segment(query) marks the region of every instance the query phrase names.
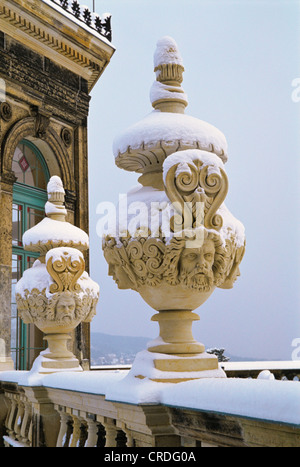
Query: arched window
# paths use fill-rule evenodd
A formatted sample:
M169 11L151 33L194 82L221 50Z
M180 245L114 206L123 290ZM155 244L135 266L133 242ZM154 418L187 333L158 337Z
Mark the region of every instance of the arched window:
M46 190L49 177L48 169L43 157L37 147L31 142L27 140L22 140L18 145L15 151L13 158L12 170L13 170L17 178L17 182L25 185L41 189Z
M17 179L13 189L13 201L12 220L13 224L12 239L13 252L12 257L12 290L11 321L11 353L15 364L15 368L21 370L26 370L30 369L32 362L39 353L42 347L42 334L32 325L25 325L18 316L17 308L15 300L15 285L22 276L24 271L30 267L39 255L23 250L22 237L25 231L31 228L42 220L45 215L44 211L44 207L47 200L47 184L49 180L49 173L48 168L42 155L38 148L31 141L23 140L18 144L14 154L12 168Z

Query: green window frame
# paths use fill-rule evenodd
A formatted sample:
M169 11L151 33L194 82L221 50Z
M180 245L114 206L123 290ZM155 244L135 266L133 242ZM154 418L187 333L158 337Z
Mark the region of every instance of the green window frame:
M12 213L13 221L12 271L11 323L11 353L17 370L30 370L33 358L45 347L36 347L32 338L34 332L36 332L33 325L23 323L18 314L15 299L15 285L22 276L25 270L32 266L33 262L39 257L39 254L23 250L22 237L25 232L42 220L45 215L44 208L47 198L47 191L36 187L27 185L16 181L13 188L13 209ZM41 167L47 184L50 177L48 168L41 153L34 144L26 140L22 140L20 144L30 148L35 155L39 163L35 165Z

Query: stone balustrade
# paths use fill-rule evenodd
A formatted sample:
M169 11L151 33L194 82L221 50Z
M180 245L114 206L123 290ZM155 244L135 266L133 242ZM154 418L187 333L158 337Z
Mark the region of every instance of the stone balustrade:
M263 361L255 362L251 361L245 362L228 362L221 363L221 367L225 370L227 377L250 378L264 377L263 371L267 377L267 372L269 372L271 377L278 380L300 381L300 361Z
M0 374L0 445L8 447L87 447L120 448L146 447L150 448L236 447L268 446L273 447L300 447L300 388L297 377L300 373L300 362L291 362L290 369L293 381L271 380L272 373L260 373L269 379L262 381L245 378L230 378L211 381L217 396L209 408L209 380L176 384L137 381L134 387L128 376L128 370L97 370L73 374L31 375L27 372L4 372ZM226 390L236 401L237 410L234 414ZM237 398L234 392L243 382L242 393ZM199 402L194 403L191 396L194 392L199 394ZM131 395L127 392L131 386ZM223 406L220 411L220 399Z

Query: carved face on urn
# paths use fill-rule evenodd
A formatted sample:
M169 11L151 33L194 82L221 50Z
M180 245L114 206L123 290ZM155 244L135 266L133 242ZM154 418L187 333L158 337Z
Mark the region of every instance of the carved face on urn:
M215 255L215 246L213 240L207 240L200 248L185 248L180 255L178 267L179 269L179 280L186 288L197 289L200 291L206 292L210 290L214 283L214 278L213 267Z
M104 252L105 258L109 266L108 275L111 276L118 286L119 289L131 289L135 287L133 283L128 276L122 265L121 259L114 249L106 249Z
M218 235L204 230L203 240L195 247L187 247L191 243L183 236L180 238L173 238L167 248L164 261L165 265L165 276L166 280L169 284L176 285L181 284L184 288L196 290L200 292L209 292L213 287L218 286L225 280L228 264L228 251Z
M58 322L62 322L66 324L71 323L75 318L76 303L74 298L70 293L66 292L61 294L56 304L55 309L55 320Z

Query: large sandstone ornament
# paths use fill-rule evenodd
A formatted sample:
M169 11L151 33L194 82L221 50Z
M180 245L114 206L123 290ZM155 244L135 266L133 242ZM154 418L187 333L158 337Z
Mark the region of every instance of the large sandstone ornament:
M171 37L164 37L158 43L154 58L156 80L151 90L150 96L154 111L140 122L131 127L114 142L114 149L117 167L140 173L140 187L127 193L127 206L139 206L140 214L134 220L120 211L116 233L107 232L103 239L103 251L109 266L109 272L120 289L131 289L137 291L146 302L158 312L151 319L159 323L160 331L159 337L149 344L147 351L139 353L131 371L139 378L147 377L156 381L178 382L205 377L226 377L225 373L220 369L216 356L205 353L204 345L192 338L192 323L200 318L194 311L210 297L216 288L232 288L239 274L239 267L245 251L244 227L229 211L224 203L228 190L228 180L224 164L227 160L227 144L224 135L211 125L186 115L187 97L181 87L183 68L182 60L175 42ZM143 361L152 362L141 371Z

